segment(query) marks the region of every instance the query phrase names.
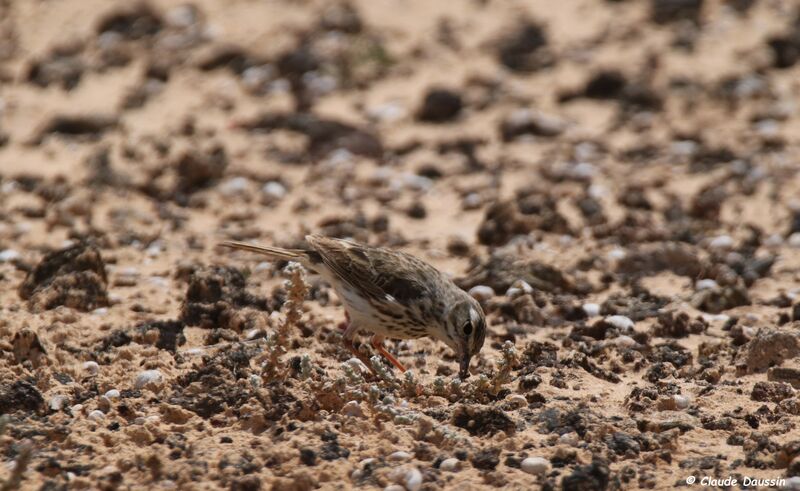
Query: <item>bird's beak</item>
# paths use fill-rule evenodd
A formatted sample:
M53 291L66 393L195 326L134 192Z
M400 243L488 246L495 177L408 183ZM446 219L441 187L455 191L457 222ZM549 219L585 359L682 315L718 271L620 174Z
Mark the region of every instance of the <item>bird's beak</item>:
M461 359L460 364L459 378L464 380L470 376L469 369L470 362L471 358L471 355L467 353L463 354Z

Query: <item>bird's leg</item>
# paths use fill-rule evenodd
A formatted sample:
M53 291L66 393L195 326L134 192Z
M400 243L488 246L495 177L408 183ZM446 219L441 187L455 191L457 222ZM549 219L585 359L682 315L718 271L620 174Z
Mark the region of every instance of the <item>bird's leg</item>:
M375 371L368 357L361 353L353 344L353 339L357 331L347 315L347 326L343 335L343 345L353 354L375 375Z
M371 346L375 349L383 356L402 373L406 371L406 368L390 353L384 348L383 343L383 336L376 334L371 337Z

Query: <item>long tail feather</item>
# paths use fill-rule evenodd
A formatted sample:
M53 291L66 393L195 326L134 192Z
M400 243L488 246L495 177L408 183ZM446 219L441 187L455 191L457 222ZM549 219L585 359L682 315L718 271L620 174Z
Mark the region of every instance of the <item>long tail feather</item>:
M293 260L301 262L307 258L307 254L302 250L293 250L267 246L260 246L242 242L230 241L226 241L218 244L220 246L253 252L280 259L289 260Z

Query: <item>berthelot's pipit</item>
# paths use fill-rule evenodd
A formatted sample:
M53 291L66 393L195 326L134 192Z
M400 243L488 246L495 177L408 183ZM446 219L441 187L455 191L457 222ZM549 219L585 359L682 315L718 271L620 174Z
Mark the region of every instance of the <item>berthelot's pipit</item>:
M344 305L348 321L343 336L343 345L371 368L370 361L353 346L353 338L359 330L372 332L371 345L401 371L405 371L403 365L383 347L383 338L414 339L428 336L442 341L455 351L460 365L459 377L467 378L470 360L483 347L486 331L484 313L479 303L431 265L409 254L378 247L373 247L346 240L310 235L305 237L310 249L287 249L228 241L219 245L245 250L300 263L312 273L319 274L337 293Z

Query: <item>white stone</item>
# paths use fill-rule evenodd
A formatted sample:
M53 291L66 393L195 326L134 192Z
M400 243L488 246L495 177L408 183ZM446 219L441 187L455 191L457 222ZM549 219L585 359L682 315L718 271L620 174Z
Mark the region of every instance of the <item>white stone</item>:
M782 245L784 240L780 234L773 233L768 236L764 241L764 245L768 247L776 247Z
M626 257L627 253L624 249L618 248L609 251L607 255L609 259L616 260L620 260Z
M96 375L99 371L99 366L96 362L92 361L88 361L83 364L83 370L87 372L92 375Z
M67 396L61 395L56 395L51 398L49 402L49 406L51 410L55 411L59 411L63 409L69 399Z
M600 305L595 303L585 303L582 307L587 316L592 317L598 316L600 313Z
M728 235L721 235L713 238L709 243L709 248L720 249L725 249L733 247L734 243L733 238Z
M562 444L572 446L577 446L580 441L578 434L575 432L570 432L564 434L559 437L559 443Z
M494 290L491 287L483 285L476 285L470 289L468 293L474 298L479 301L485 301L491 299L495 294Z
M406 491L417 491L422 487L423 477L420 471L415 467L410 467L406 472L402 482L405 487Z
M394 484L384 487L384 491L405 491L406 488L404 486L397 484Z
M108 307L101 307L91 311L92 315L99 316L103 316L107 315L108 311Z
M696 290L700 291L701 290L708 290L715 289L719 287L718 283L712 279L703 279L697 281L695 285Z
M791 234L788 239L788 243L791 247L796 248L800 248L800 232L796 232L792 234Z
M20 258L21 254L17 251L12 249L6 249L0 252L0 262L6 262L13 261Z
M634 323L631 319L626 316L618 315L613 315L605 318L606 322L621 330L630 330L634 328Z
M389 455L388 458L391 461L405 461L411 459L412 455L410 453L403 451L396 451Z
M690 404L690 400L688 397L681 395L674 395L673 398L677 408L682 410L688 408Z
M161 383L163 379L162 373L158 370L147 370L142 372L137 375L134 384L134 389L141 389L149 385L154 384L156 385Z
M121 397L121 394L119 390L115 389L110 389L103 395L109 399L117 399Z
M92 410L87 417L92 420L96 422L99 422L105 419L105 415L102 411L98 410Z
M247 178L239 176L229 179L220 184L218 188L223 195L230 197L244 193L248 189L250 182Z
M507 397L507 401L512 405L517 408L525 407L529 404L527 400L522 394L512 394Z
M791 491L800 491L800 476L794 476L792 477L786 478L782 488L783 489Z
M285 186L279 182L275 181L268 181L262 188L262 192L270 198L277 200L281 199L287 195L287 191Z
M364 417L363 411L358 401L349 401L343 406L341 410L341 414L346 416L360 418Z
M445 472L457 472L461 466L461 462L456 458L451 457L443 460L440 464L439 469Z
M538 475L542 475L546 473L549 469L550 464L548 460L544 458L540 457L529 457L524 459L520 464L521 470L529 474Z
M614 343L621 348L631 348L637 345L637 343L632 337L625 335L621 335L614 339Z

